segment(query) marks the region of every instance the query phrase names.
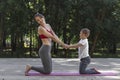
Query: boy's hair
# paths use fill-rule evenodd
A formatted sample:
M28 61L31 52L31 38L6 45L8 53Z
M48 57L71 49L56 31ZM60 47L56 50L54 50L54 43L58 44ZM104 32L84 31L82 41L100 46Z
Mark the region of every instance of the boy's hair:
M84 35L85 34L86 37L89 37L90 33L90 30L88 28L85 28L81 29L81 31Z
M42 14L38 13L37 13L33 16L36 17L45 18Z

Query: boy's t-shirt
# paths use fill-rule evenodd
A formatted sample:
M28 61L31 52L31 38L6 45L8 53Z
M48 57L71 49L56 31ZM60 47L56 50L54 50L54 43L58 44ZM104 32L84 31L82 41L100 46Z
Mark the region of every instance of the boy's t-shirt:
M78 50L78 54L80 59L83 58L84 58L89 56L89 52L88 54L89 50L88 39L82 39L78 42L84 46L79 47Z

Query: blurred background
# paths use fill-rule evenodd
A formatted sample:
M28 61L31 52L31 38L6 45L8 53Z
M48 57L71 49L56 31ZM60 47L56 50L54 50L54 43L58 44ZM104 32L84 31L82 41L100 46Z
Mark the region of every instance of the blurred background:
M46 19L46 22L50 24L53 29L60 39L66 43L69 44L77 43L79 40L79 33L82 27L83 28L88 28L91 30L91 34L89 38L90 51L89 49L89 51L91 56L95 58L103 57L106 58L112 57L113 58L119 58L120 56L120 0L0 0L0 57L3 58L37 58L38 56L38 50L41 45L41 41L38 37L38 35L37 31L38 25L35 21L34 19L34 15L38 12L44 15ZM53 58L74 58L78 57L77 49L64 49L56 43L52 42L52 51L51 53Z

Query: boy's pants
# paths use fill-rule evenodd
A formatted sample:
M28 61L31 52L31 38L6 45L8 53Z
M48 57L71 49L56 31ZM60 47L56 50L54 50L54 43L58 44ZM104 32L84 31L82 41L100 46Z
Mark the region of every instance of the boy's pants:
M96 74L97 73L95 69L94 68L88 69L86 69L87 67L90 63L91 62L90 57L84 57L86 58L82 58L80 64L79 69L79 73L82 74Z

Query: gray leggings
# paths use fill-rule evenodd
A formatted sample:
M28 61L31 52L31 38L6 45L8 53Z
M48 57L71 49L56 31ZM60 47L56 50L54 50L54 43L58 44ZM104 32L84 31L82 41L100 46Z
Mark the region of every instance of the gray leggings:
M87 67L90 63L90 57L84 57L86 58L82 58L80 64L79 69L79 73L82 74L97 74L99 72L95 72L97 71L93 68L89 69L86 69Z
M42 60L43 67L38 67L32 66L31 69L44 74L50 74L52 71L52 61L50 51L51 53L51 46L47 45L42 45L40 49L39 50L39 55L41 58L41 62Z

